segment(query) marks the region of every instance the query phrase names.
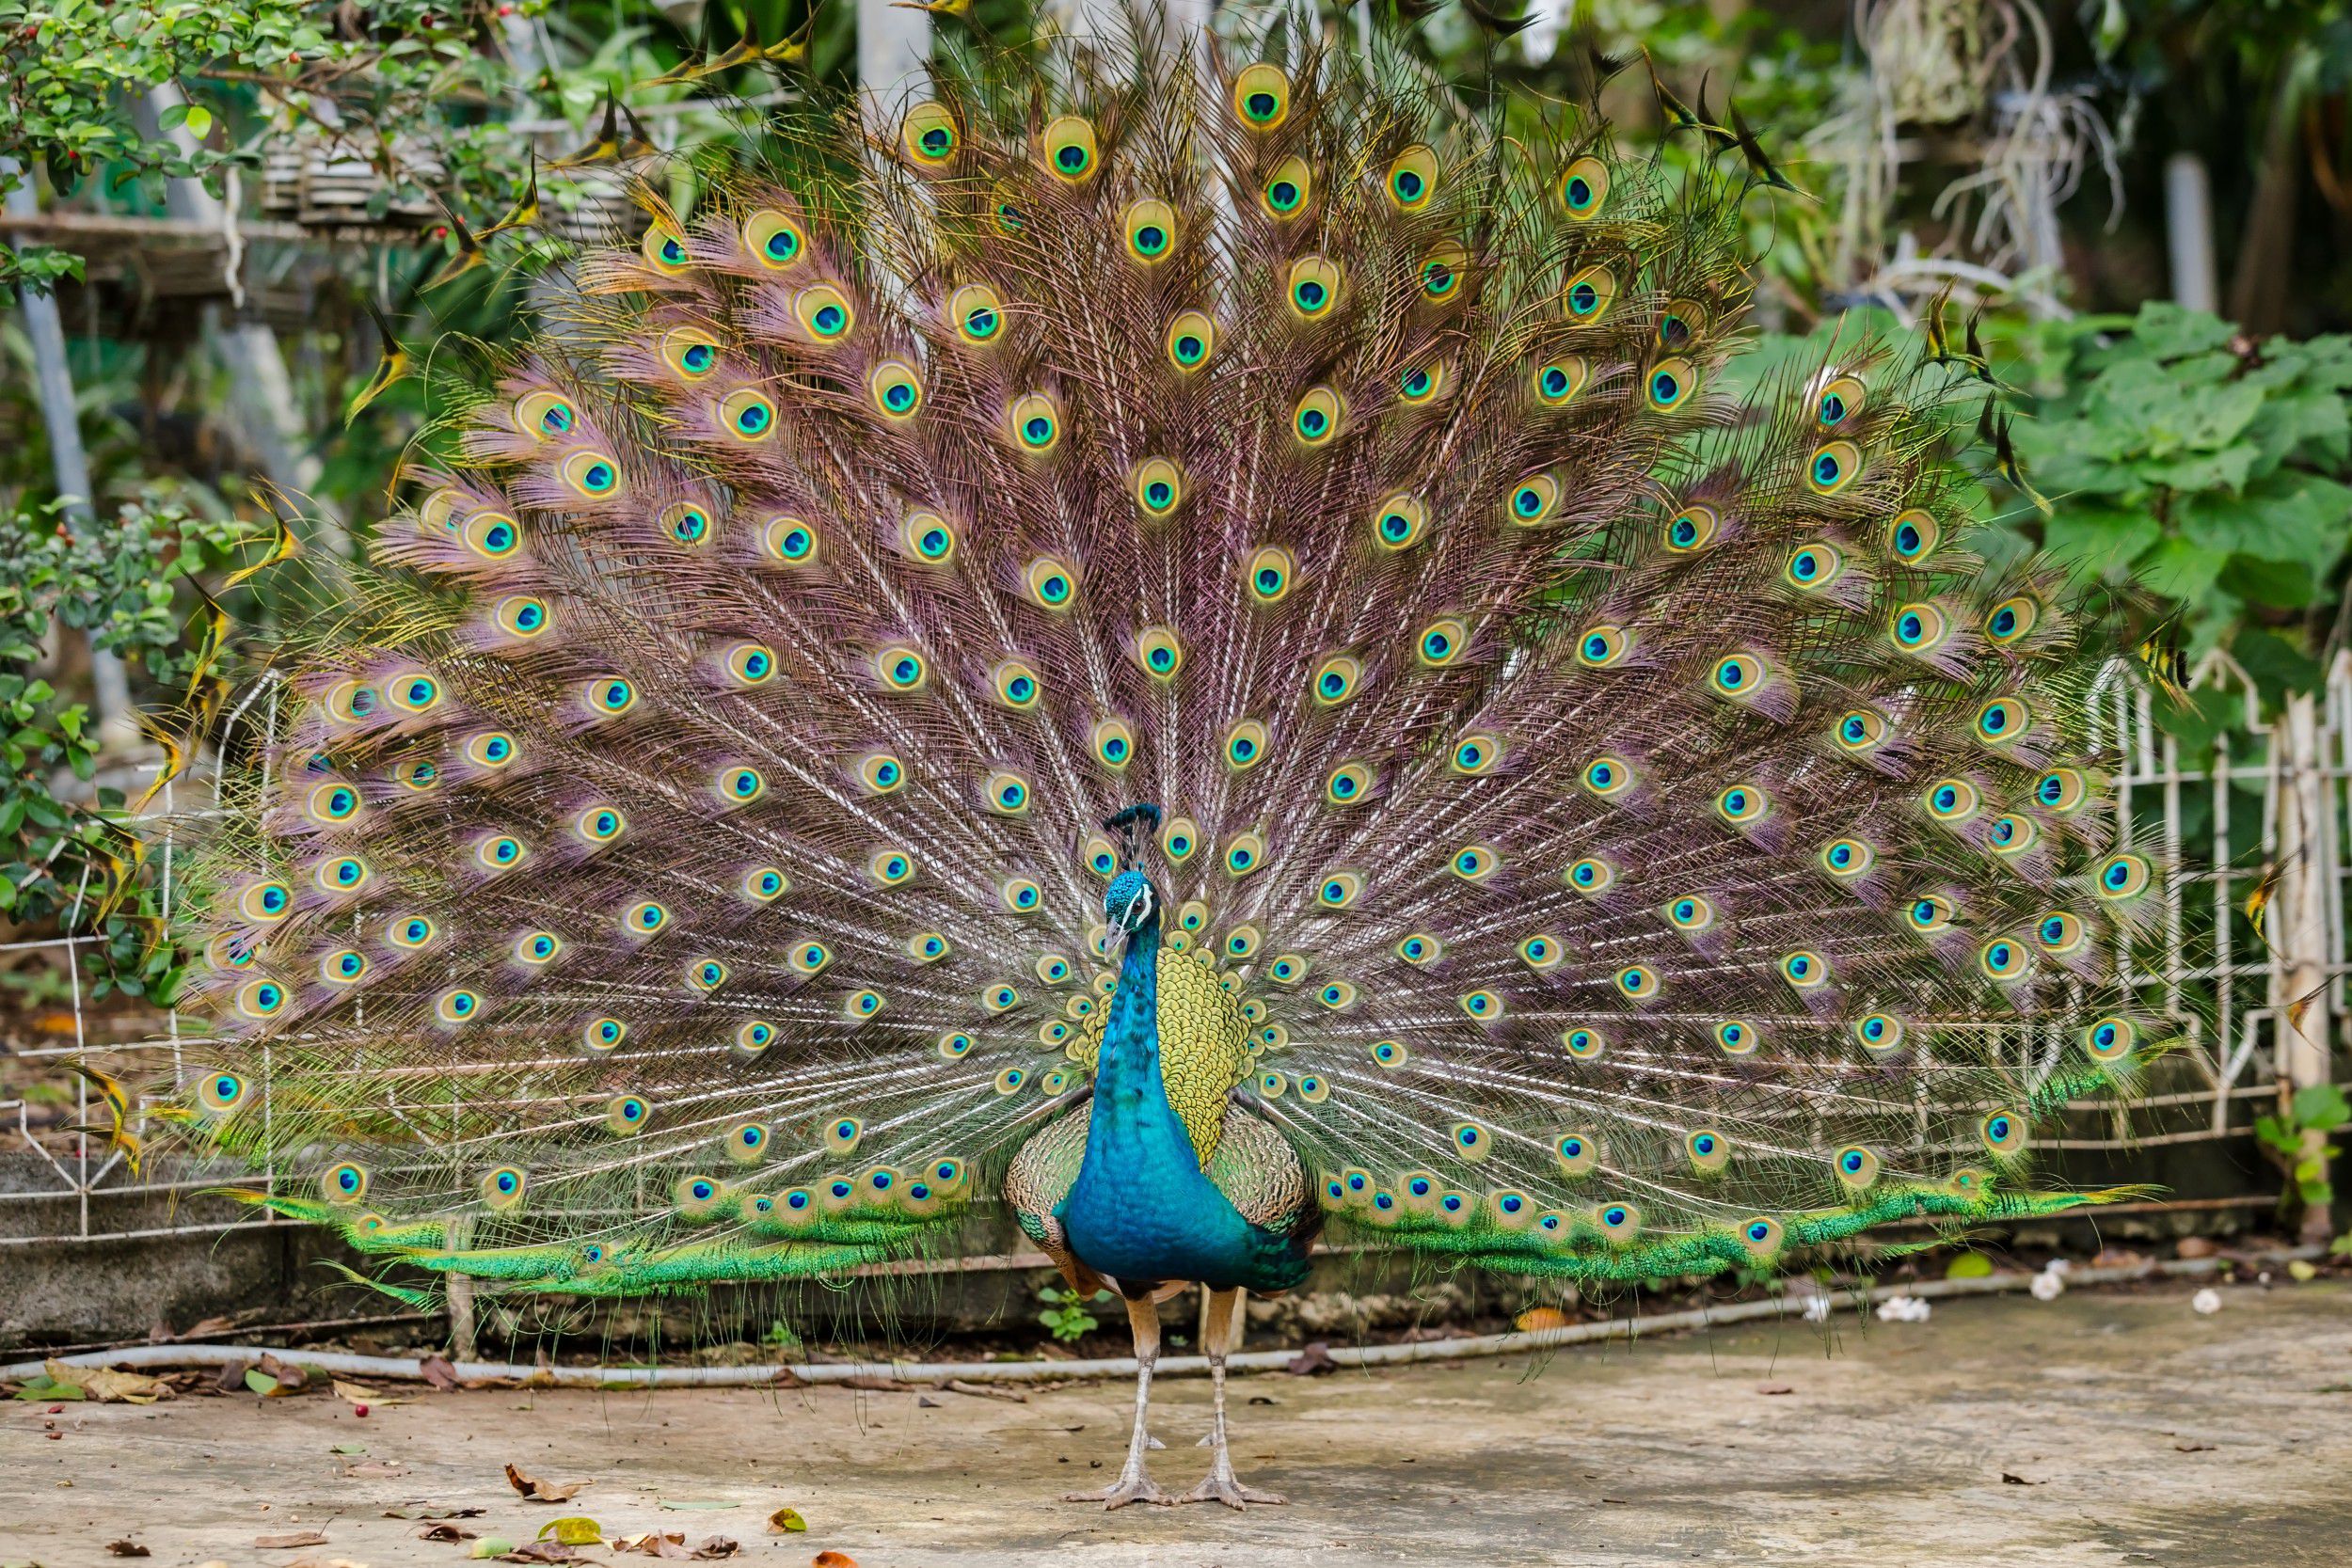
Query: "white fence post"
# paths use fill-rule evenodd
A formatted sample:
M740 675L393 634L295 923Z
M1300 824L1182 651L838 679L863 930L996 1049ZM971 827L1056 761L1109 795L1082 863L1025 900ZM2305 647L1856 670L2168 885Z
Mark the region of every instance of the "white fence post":
M2331 795L2321 754L2316 694L2291 694L2273 736L2283 751L2278 819L2277 942L2283 980L2278 998L2278 1088L2283 1114L2298 1089L2329 1083L2330 995L2326 898L2332 895L2327 865L2327 816ZM2304 1243L2325 1243L2334 1235L2329 1204L2307 1204L2299 1231ZM2327 1132L2306 1130L2294 1162L2298 1166L2315 1163L2324 1182L2329 1155Z

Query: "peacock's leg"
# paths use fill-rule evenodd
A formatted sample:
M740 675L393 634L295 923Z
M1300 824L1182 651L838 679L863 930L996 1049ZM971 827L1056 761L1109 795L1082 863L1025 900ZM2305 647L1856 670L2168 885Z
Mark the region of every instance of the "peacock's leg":
M1173 1502L1145 1473L1145 1460L1150 1442L1147 1421L1150 1387L1159 1348L1160 1327L1156 1305L1148 1297L1128 1299L1127 1306L1138 1368L1134 1427L1125 1465L1117 1480L1102 1491L1065 1493L1064 1501L1102 1501L1107 1511L1140 1501L1168 1506Z
M1209 1475L1179 1502L1218 1501L1239 1511L1248 1503L1282 1504L1287 1499L1279 1495L1245 1486L1234 1476L1230 1457L1226 1411L1226 1359L1234 1343L1242 1291L1238 1289L1211 1292L1203 1348L1210 1364L1214 1390L1213 1461Z

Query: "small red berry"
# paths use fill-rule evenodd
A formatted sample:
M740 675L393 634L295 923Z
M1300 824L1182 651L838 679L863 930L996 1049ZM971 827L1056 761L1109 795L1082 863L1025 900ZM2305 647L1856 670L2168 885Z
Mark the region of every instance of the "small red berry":
M363 1403L358 1403L354 1405L354 1416L359 1418L366 1418L369 1413L369 1407Z

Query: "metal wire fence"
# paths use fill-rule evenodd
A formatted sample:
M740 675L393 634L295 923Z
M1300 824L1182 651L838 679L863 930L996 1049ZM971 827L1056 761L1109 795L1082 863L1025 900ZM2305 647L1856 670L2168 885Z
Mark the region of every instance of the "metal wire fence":
M2344 783L2352 773L2352 657L2338 657L2298 726L2263 719L2253 680L2226 657L2213 656L2194 671L2190 684L2209 714L2218 699L2230 709L2209 750L2191 751L2154 721L2154 694L2126 663L2112 664L2092 691L2094 736L2117 758L2118 809L2129 833L2184 869L2162 896L2160 967L2130 976L2152 1007L2178 1021L2184 1039L2156 1076L2128 1101L2076 1101L2065 1131L2037 1146L2131 1158L2131 1151L2239 1137L2276 1101L2296 1028L2331 1053L2345 1017ZM236 1184L278 1192L283 1173L183 1157L134 1164L102 1138L48 1125L56 1106L0 1097L0 1247L200 1235L285 1223L262 1209L190 1199L203 1190ZM70 994L70 1035L19 1052L27 1066L62 1065L92 1048L155 1055L183 1071L181 1019L146 1015L131 1039L110 1038L90 1004L81 952L101 937L64 935L0 946L0 954L38 949L56 954ZM165 831L158 850L165 912L175 895L174 834L182 825L225 810L223 764L168 785L153 806ZM2316 951L2298 951L2247 914L2249 896L2285 877L2314 878L2319 917L2297 939ZM247 692L229 721L272 731L278 689L266 683ZM75 1123L105 1114L87 1083L76 1084ZM2314 817L2311 831L2281 835L2282 813L2300 809ZM264 1105L272 1089L266 1049L253 1067ZM77 925L88 891L86 878L66 929ZM2281 863L2281 836L2297 841L2292 864ZM144 1112L135 1106L133 1134L145 1136ZM189 790L202 790L200 808L185 812ZM2180 1207L2212 1207L2216 1200L2188 1198Z

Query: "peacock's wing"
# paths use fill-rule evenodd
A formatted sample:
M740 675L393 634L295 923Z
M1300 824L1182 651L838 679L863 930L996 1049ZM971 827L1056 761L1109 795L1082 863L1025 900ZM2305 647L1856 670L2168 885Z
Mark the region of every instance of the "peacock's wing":
M643 244L581 259L575 295L433 436L373 552L385 568L289 655L288 721L253 781L254 812L199 873L212 1037L192 1043L183 1113L221 1145L317 1185L270 1201L340 1225L359 1245L539 1289L619 1292L821 1272L933 1244L1085 1076L1073 1050L1104 994L1104 815L1153 800L1175 942L1213 953L1248 1022L1263 1111L1329 1172L1325 1200L1414 1244L1565 1274L1692 1273L1915 1212L1979 1216L2055 1202L2021 1186L2028 1117L2134 1056L2135 1025L2106 976L2152 868L2110 845L2097 772L2074 738L2081 657L2061 608L2025 568L1978 561L1932 399L1886 351L1858 348L1738 406L1708 394L1746 296L1735 189L1702 171L1677 186L1576 117L1502 138L1384 55L1329 54L1289 34L1272 56L1204 83L1182 50L985 61L894 119L818 130L680 215L652 198Z

